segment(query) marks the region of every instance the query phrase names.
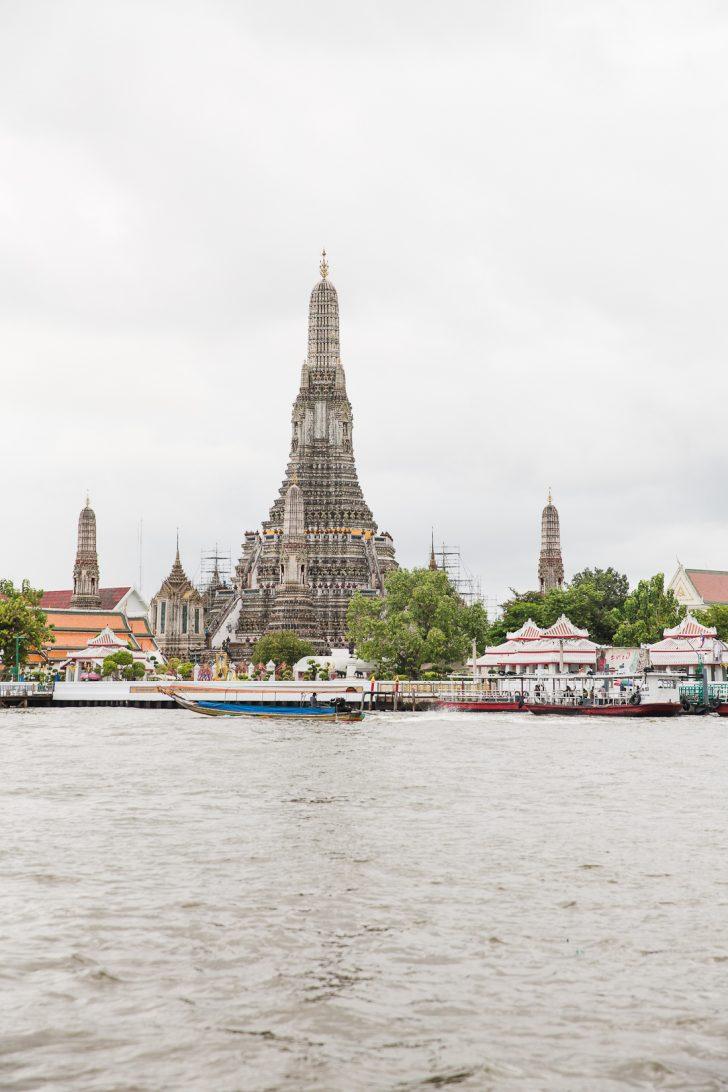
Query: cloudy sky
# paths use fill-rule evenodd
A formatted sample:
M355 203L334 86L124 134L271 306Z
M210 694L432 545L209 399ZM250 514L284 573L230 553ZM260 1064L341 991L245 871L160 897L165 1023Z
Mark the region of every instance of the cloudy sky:
M355 447L364 493L381 527L393 533L403 565L425 562L431 534L460 549L491 600L535 584L541 511L549 485L560 510L566 575L588 565L615 565L635 579L676 564L728 568L726 275L728 271L728 8L722 2L595 2L297 2L0 0L0 452L3 468L0 573L48 588L70 586L77 517L88 488L97 513L102 585L137 580L139 519L144 524L143 589L150 596L171 564L177 525L187 572L198 574L201 550L217 543L236 557L243 530L259 526L278 490L288 454L291 407L305 350L308 297L325 244L341 305L343 357L355 416Z

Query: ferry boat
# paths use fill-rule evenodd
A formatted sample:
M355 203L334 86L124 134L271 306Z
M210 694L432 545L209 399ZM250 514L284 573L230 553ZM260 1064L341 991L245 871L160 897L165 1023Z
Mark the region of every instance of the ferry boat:
M661 717L678 715L682 710L678 678L670 675L656 675L651 673L638 676L601 675L562 677L563 685L557 691L555 678L551 694L545 688L526 701L524 708L535 715L567 715L613 717Z

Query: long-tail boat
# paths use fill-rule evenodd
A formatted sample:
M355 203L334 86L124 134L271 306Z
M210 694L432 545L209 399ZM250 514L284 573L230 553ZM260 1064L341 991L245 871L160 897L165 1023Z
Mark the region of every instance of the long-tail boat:
M262 718L300 718L349 722L357 722L362 720L364 715L360 709L353 709L343 701L325 705L275 703L267 704L219 700L192 700L184 698L172 688L159 689L173 699L178 706L189 711L211 716L236 716Z

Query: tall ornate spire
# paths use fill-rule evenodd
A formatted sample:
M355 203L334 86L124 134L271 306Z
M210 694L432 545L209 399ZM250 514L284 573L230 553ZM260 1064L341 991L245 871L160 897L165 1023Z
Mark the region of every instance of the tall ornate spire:
M167 580L171 585L181 585L189 582L181 563L179 543L179 528L177 528L176 535L176 550L175 559L171 570Z
M551 491L549 488L547 505L543 508L541 527L541 549L538 568L539 586L542 594L556 588L562 588L564 579L564 570L561 551L560 536L560 527L558 511L553 503Z
M353 415L346 391L344 371L340 358L338 297L335 287L328 278L328 264L324 251L321 264L322 277L314 286L310 296L308 336L308 354L302 370L300 389L293 408L291 446L286 474L265 529L280 529L283 525L285 500L290 485L301 486L307 528L329 529L346 527L375 531L376 527L370 510L364 500L357 475L353 451Z
M311 293L309 309L308 352L307 362L309 369L333 369L340 360L339 321L339 311L337 291L332 283L328 278L329 266L324 250L320 265L321 279L314 287Z
M100 609L101 603L99 588L99 571L96 538L96 518L87 494L86 503L79 516L78 525L77 552L73 573L73 594L71 600L71 607L82 609Z
M428 568L432 571L436 571L438 567L435 555L434 544L434 527L431 534L431 550Z

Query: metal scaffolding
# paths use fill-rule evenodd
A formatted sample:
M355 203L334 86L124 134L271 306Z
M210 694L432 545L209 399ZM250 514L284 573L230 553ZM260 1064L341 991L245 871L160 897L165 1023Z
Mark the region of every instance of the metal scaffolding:
M230 549L222 551L217 543L212 547L205 547L201 550L200 575L197 587L202 595L213 587L222 585L227 586L231 585L232 563L232 555Z
M445 572L461 599L469 606L478 601L488 608L482 592L480 577L473 574L463 560L459 547L453 548L447 546L443 543L440 549L434 551L438 568Z

